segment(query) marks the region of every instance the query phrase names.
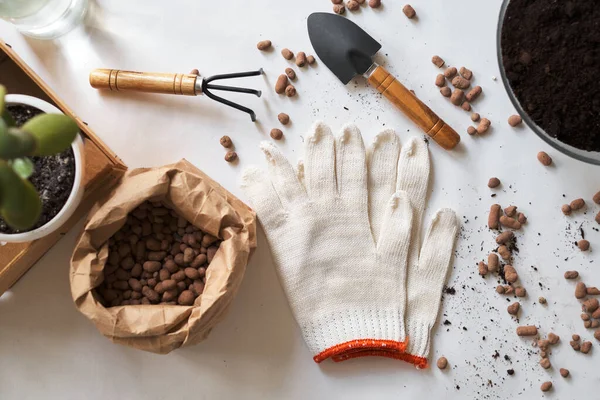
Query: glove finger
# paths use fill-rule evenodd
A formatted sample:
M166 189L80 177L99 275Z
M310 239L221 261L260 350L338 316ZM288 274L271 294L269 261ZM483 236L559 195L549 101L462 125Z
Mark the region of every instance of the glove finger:
M368 195L367 188L367 177L366 154L362 137L360 131L356 126L352 124L344 127L341 134L336 140L335 155L336 153L336 162L337 190L339 195L347 199L364 204L366 212Z
M384 214L387 209L386 205L390 198L396 191L398 162L401 147L399 139L394 130L388 129L378 134L375 139L368 152L368 180L369 202L369 216L372 232L375 242L378 242L384 219Z
M265 228L276 226L287 217L282 204L275 190L271 181L263 170L251 166L245 169L242 176L241 188L249 199L251 204L255 210L261 222Z
M305 187L305 173L304 162L302 159L298 161L296 169L296 174L301 184Z
M413 221L413 211L407 193L402 191L398 191L391 196L384 210L384 215L382 228L379 236L380 238L377 244L378 253L382 258L391 262L397 268L406 270L406 262L409 249L412 225Z
M300 182L294 169L287 159L276 146L268 142L262 142L261 148L267 160L272 185L275 189L284 208L293 203L307 200L306 192Z
M334 137L329 127L321 122L317 122L313 127L311 133L306 140L305 171L305 179L307 192L310 198L314 199L337 196L337 186L335 174L335 142Z

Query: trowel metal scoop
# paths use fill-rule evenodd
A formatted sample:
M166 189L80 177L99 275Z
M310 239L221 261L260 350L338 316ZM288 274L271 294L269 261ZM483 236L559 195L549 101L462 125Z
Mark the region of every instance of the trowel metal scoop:
M324 64L346 85L356 75L364 75L370 84L374 87L402 111L426 133L445 149L449 150L455 147L460 141L460 136L412 93L381 66L373 62L372 58L382 46L358 26L344 17L338 15L325 13L314 13L309 16L307 21L309 36L315 52Z

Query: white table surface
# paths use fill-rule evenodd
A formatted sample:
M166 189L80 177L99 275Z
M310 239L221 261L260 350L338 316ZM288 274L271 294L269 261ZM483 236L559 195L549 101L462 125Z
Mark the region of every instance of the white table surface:
M402 13L402 2L384 0L384 8L375 11L367 8L349 16L383 44L380 60L462 135L462 146L450 153L431 143L433 170L429 214L443 206L453 207L465 221L448 283L458 292L444 297L442 312L452 325L435 330L432 359L445 355L453 368L442 372L435 367L421 372L402 362L374 358L316 365L303 342L280 287L262 230L259 235L259 246L248 267L246 277L227 317L202 344L161 356L114 345L98 333L90 321L76 311L69 292L68 265L79 227L68 234L0 300L0 399L196 399L417 398L446 399L541 398L540 383L552 379L556 389L545 397L565 399L593 398L600 382L598 344L579 321L580 307L573 295L574 284L561 278L566 269L578 269L587 283L600 286L599 252L581 253L573 248L581 223L594 248L600 244L593 217L600 207L590 204L589 211L566 219L558 208L568 199L583 197L588 200L600 187L600 168L574 161L549 148L527 128L511 129L505 121L514 111L500 81L495 48L496 23L501 0L477 1L412 0L419 18L410 22ZM312 11L331 11L330 0L129 1L103 0L96 3L90 24L55 41L43 42L24 38L5 22L0 23L0 34L20 55L130 167L159 166L185 157L244 200L238 185L241 169L250 164L265 165L257 146L277 124L277 112L287 112L293 121L279 145L294 160L302 154L302 138L314 119L326 120L336 131L345 122L357 122L368 142L383 127L395 127L403 140L420 131L360 79L344 88L321 63L299 72L297 99L280 98L272 89L277 76L290 64L278 54L282 47L312 52L304 24ZM185 72L197 67L205 75L265 68L266 78L248 78L238 83L263 90L263 97L232 96L256 111L260 122L252 124L248 116L207 99L131 94L101 94L88 85L89 70L101 67L146 71ZM518 204L530 220L519 236L520 253L514 263L530 296L523 300L521 322L539 325L543 334L553 330L564 339L552 352L553 370L543 371L530 341L515 336L516 324L505 311L507 301L494 292L496 280L476 277L476 263L492 249L494 234L485 228L490 203ZM484 137L474 139L463 133L470 122L468 114L452 106L432 83L438 71L429 60L437 53L451 65L471 67L485 94L475 104L476 110L492 121L492 131ZM230 134L240 157L239 165L225 164L219 136ZM568 337L576 332L596 346L588 356L574 352L568 344ZM493 200L486 184L490 176L499 176L504 185ZM256 41L272 39L276 51L264 54L255 49ZM554 166L546 169L535 158L541 149L554 157ZM573 377L565 380L557 373L560 367L570 368ZM546 307L536 304L540 294L549 299ZM506 375L509 368L516 369L513 378Z

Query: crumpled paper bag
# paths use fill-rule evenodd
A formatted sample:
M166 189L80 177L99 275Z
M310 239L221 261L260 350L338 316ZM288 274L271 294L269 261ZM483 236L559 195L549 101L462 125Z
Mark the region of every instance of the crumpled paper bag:
M213 328L223 317L241 283L249 257L256 247L256 213L185 159L175 164L156 168L145 168L129 171L114 190L93 207L71 258L70 279L72 296L78 310L90 319L102 334L117 343L156 353L165 354L179 347L196 344L205 339ZM159 201L172 208L197 227L223 240L218 251L208 269L205 290L192 306L164 305L131 305L106 308L95 298L93 290L101 284L104 278L103 270L108 257L108 239L124 225L128 214L146 200Z

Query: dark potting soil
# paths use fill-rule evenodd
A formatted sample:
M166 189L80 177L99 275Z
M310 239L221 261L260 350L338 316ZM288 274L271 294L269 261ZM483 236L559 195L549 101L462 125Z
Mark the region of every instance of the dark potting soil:
M29 179L40 195L42 202L42 211L41 216L37 224L29 230L34 230L44 225L57 215L62 209L71 193L73 187L75 176L75 158L72 148L56 155L43 157L30 157L35 166L35 171ZM19 105L17 106L8 106L7 109L16 121L17 126L21 126L27 121L37 115L44 113L40 110L30 106ZM6 225L5 221L0 216L0 232L10 234L22 232L14 230Z
M507 77L515 95L525 111L545 132L563 142L580 149L591 151L600 151L600 4L598 0L511 0L507 8L501 36L502 58Z

